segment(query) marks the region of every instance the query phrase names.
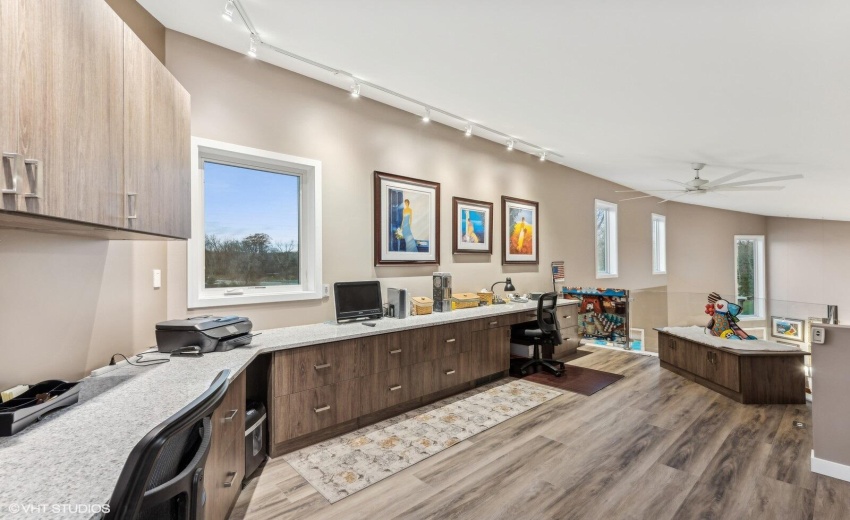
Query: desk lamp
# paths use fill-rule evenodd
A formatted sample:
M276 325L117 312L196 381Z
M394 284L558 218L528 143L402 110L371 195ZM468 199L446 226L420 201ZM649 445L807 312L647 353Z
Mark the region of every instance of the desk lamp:
M506 292L512 292L516 290L512 283L511 278L509 277L504 281L498 281L491 285L491 292L494 292L494 287L499 284L505 284L505 288L504 288ZM494 303L502 303L503 301L502 299L495 296L494 293Z

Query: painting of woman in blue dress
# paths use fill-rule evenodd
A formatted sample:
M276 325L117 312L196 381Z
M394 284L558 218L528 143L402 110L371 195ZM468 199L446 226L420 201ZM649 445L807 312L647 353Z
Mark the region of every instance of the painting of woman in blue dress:
M389 229L391 238L389 250L394 252L427 253L430 249L429 233L430 235L429 223L427 215L430 203L429 197L424 193L410 192L389 188Z

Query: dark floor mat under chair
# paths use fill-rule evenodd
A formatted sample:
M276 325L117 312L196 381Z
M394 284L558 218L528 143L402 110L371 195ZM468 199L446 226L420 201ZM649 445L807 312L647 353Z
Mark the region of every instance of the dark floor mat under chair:
M566 364L563 376L557 377L546 372L541 371L522 378L525 380L589 396L625 377L623 375L610 373L607 372Z

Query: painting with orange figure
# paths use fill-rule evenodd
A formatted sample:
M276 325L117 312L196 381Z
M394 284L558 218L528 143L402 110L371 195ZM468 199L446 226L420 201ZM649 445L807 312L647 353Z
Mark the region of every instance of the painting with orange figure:
M533 245L534 243L533 216L531 211L522 209L512 208L510 211L510 216L511 230L509 252L512 254L520 254L529 255L533 254Z

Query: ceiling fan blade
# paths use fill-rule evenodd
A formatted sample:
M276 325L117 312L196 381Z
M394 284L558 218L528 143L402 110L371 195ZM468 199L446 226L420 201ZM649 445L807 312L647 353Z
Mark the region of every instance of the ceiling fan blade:
M658 203L658 204L662 204L679 198L688 194L692 192L689 191L685 191L679 195L665 199L659 202Z
M710 189L709 191L723 191L727 192L750 191L777 191L782 190L786 186L719 186Z
M670 189L666 190L618 190L614 193L649 193L656 192L660 193L679 192L683 190Z
M756 170L748 169L743 169L714 180L703 186L703 188L708 188L719 185L723 183L751 173Z
M643 196L633 197L619 200L618 202L623 202L641 199L655 197L654 195L645 195Z
M791 175L774 177L752 180L746 181L742 181L731 183L727 183L719 186L730 187L734 187L745 186L755 184L792 180L801 179L805 176L798 174L796 175Z
M674 183L682 186L687 188L688 186L687 184L682 182L671 179L665 179L666 181Z

